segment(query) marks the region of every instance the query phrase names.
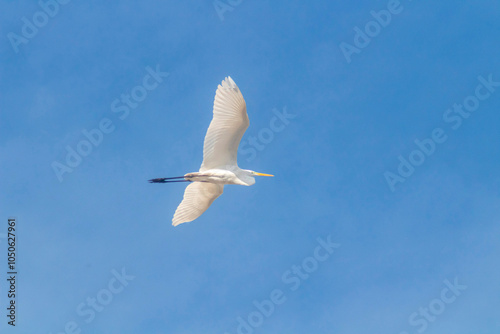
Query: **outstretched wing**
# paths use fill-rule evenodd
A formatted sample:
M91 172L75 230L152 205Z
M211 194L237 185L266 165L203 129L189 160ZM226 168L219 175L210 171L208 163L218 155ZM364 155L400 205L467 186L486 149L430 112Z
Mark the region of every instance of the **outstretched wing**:
M208 129L205 137L203 154L204 158L203 162L200 168L201 172L209 169L227 166L228 165L237 165L237 153L239 144L244 133L250 124L246 110L246 104L242 95L239 89L231 77L226 77L218 87L214 101L213 118Z
M219 184L204 182L193 182L186 187L186 188L182 202L178 207L173 217L172 225L176 226L183 223L192 221L199 217L202 213L206 211L213 201L223 193L223 184Z

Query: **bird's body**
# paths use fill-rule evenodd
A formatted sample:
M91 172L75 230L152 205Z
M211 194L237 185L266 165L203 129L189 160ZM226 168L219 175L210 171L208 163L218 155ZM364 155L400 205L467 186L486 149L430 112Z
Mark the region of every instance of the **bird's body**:
M194 182L206 182L222 184L230 184L250 186L254 184L256 180L246 171L241 169L237 168L226 169L212 169L202 172L198 172L188 173L184 175L184 179Z
M224 184L232 184L250 186L255 183L254 176L273 176L269 174L258 173L250 170L240 169L237 164L237 150L242 137L249 125L249 121L246 109L246 105L240 90L231 78L227 77L218 87L214 101L213 118L205 137L202 163L199 172L188 173L181 177L163 178L153 179L149 182L156 183L183 182L187 181L191 182L185 191L183 200L176 210L173 219L173 225L175 226L185 222L189 222L199 217L212 203L218 197L223 193Z

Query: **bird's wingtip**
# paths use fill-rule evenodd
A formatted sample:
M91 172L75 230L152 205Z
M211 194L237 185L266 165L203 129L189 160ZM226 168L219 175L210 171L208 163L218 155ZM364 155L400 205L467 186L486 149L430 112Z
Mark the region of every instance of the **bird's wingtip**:
M177 220L172 220L172 226L174 226L174 227L179 225L183 223L184 223L184 222Z
M232 89L233 90L238 91L239 89L237 85L233 79L232 80L231 76L227 76L222 82L221 86L224 88L228 89Z

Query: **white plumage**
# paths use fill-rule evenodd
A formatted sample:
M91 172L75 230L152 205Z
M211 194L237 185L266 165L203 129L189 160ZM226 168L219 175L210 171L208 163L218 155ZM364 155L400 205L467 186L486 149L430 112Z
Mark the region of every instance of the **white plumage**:
M205 137L203 155L204 160L200 168L200 173L206 170L228 166L237 166L237 150L242 137L249 125L249 121L246 109L246 103L239 89L234 81L229 76L218 87L214 101L213 114L213 118L208 129Z
M245 101L237 85L230 77L226 77L218 87L215 97L213 111L213 117L204 140L203 161L198 172L188 173L182 177L154 179L149 181L155 183L179 182L172 179L181 179L192 182L185 190L184 197L174 214L172 224L176 226L183 223L193 221L206 211L216 198L221 195L225 184L234 184L250 186L255 183L254 176L274 176L269 174L258 173L253 171L240 169L237 164L237 152L240 141L249 124Z
M184 197L181 203L178 207L173 217L172 225L176 226L182 223L192 221L199 217L202 213L206 211L216 198L220 196L223 192L224 185L206 182L193 182L187 186L184 193Z

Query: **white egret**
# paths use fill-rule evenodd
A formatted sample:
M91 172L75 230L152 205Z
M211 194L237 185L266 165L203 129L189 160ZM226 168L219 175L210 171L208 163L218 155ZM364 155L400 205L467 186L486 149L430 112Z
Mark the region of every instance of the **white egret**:
M237 164L237 152L240 141L249 124L245 101L235 82L228 75L218 87L214 100L213 117L205 137L203 152L203 162L198 172L187 173L183 176L164 178L159 178L148 180L152 183L193 182L186 187L183 199L175 212L172 222L174 226L194 220L207 210L214 200L221 195L225 184L233 184L250 186L255 183L254 176L274 176L269 174L260 173L250 170L240 169Z

